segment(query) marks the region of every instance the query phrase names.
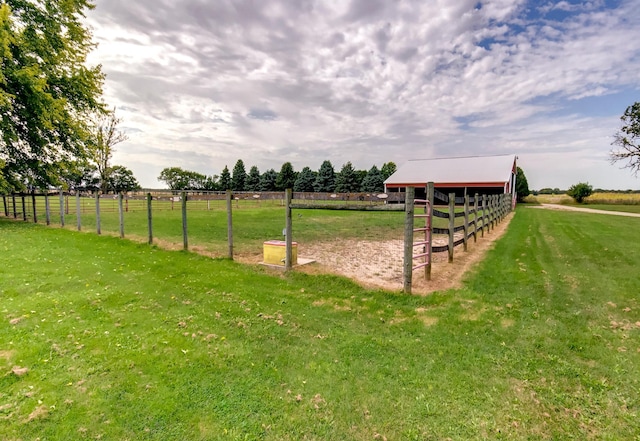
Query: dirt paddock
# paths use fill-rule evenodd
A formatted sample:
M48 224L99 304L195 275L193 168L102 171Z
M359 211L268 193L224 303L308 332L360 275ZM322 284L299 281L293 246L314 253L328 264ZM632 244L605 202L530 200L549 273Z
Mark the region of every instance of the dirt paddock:
M339 240L310 244L300 244L298 251L300 257L314 259L315 263L297 267L296 270L311 273L331 273L345 276L369 288L382 288L399 292L403 287L403 239L385 241L371 241ZM448 256L446 252L433 254L432 279L427 282L424 278L424 272L421 268L414 272L411 291L415 294L426 294L430 292L459 287L464 274L483 258L495 241L503 235L514 213L510 213L488 233L485 229L484 238L478 233L477 243L470 237L468 244L468 251L464 253L462 244L455 248L453 264L447 262ZM434 245L447 244L437 242L447 240L435 238Z

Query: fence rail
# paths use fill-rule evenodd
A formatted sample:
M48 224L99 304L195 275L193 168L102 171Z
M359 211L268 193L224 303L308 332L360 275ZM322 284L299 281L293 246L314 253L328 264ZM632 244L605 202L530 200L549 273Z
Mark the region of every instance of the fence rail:
M418 254L432 256L433 253L448 253L448 263L453 262L455 248L462 244L466 252L468 248L468 239L473 238L476 242L478 233L484 238L485 229L489 233L512 210L513 200L512 194L480 195L456 197L454 192L447 195L434 189L434 183L428 183L426 190L427 198L426 203L432 206L427 224L432 226L432 218L436 217L448 221L448 227L431 227L430 241L426 244L420 243L417 245L429 248L415 253L416 244L413 240L414 224L415 215L413 211L414 201L414 189L408 188L406 193L405 210L405 253L403 282L405 292L411 293L411 288L414 268L410 263L411 256ZM430 280L431 274L431 262L426 267L425 276L426 280ZM463 222L456 225L456 221Z

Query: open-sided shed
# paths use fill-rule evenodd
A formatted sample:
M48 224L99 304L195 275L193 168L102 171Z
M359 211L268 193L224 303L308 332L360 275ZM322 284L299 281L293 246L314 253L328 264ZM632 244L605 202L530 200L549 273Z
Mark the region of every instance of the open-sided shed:
M449 158L423 159L409 160L398 168L396 172L385 181L385 191L389 192L398 191L403 191L405 187L416 187L417 196L420 192L420 188L424 188L428 182L434 182L435 188L446 194L453 192L458 196L479 194L497 194L510 193L515 199L516 169L516 155L496 155L494 156L476 156Z

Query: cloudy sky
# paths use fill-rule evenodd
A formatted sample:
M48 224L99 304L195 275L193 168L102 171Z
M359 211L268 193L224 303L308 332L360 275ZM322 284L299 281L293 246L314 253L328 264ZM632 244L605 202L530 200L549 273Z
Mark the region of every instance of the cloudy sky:
M625 108L640 99L640 0L551 1L489 0L96 0L96 8L87 15L98 46L88 61L101 64L106 75L105 100L116 109L130 140L118 145L112 162L130 167L144 187L162 187L156 178L164 167L176 166L212 175L242 159L247 169L254 164L263 172L289 160L298 171L307 165L316 171L327 158L338 171L349 160L358 170L392 161L399 165L410 159L502 154L516 154L532 189L569 186L582 180L601 188L640 189L640 180L628 170L607 162L612 140Z

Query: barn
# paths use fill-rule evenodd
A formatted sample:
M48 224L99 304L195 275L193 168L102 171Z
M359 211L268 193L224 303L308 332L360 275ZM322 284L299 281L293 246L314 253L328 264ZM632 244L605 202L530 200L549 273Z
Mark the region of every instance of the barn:
M481 194L487 195L509 193L515 202L515 189L517 168L515 155L496 155L492 156L476 156L445 158L409 160L384 182L386 192L404 191L405 187L416 187L416 197L424 197L426 184L432 181L437 190L445 194L454 193L458 196Z

